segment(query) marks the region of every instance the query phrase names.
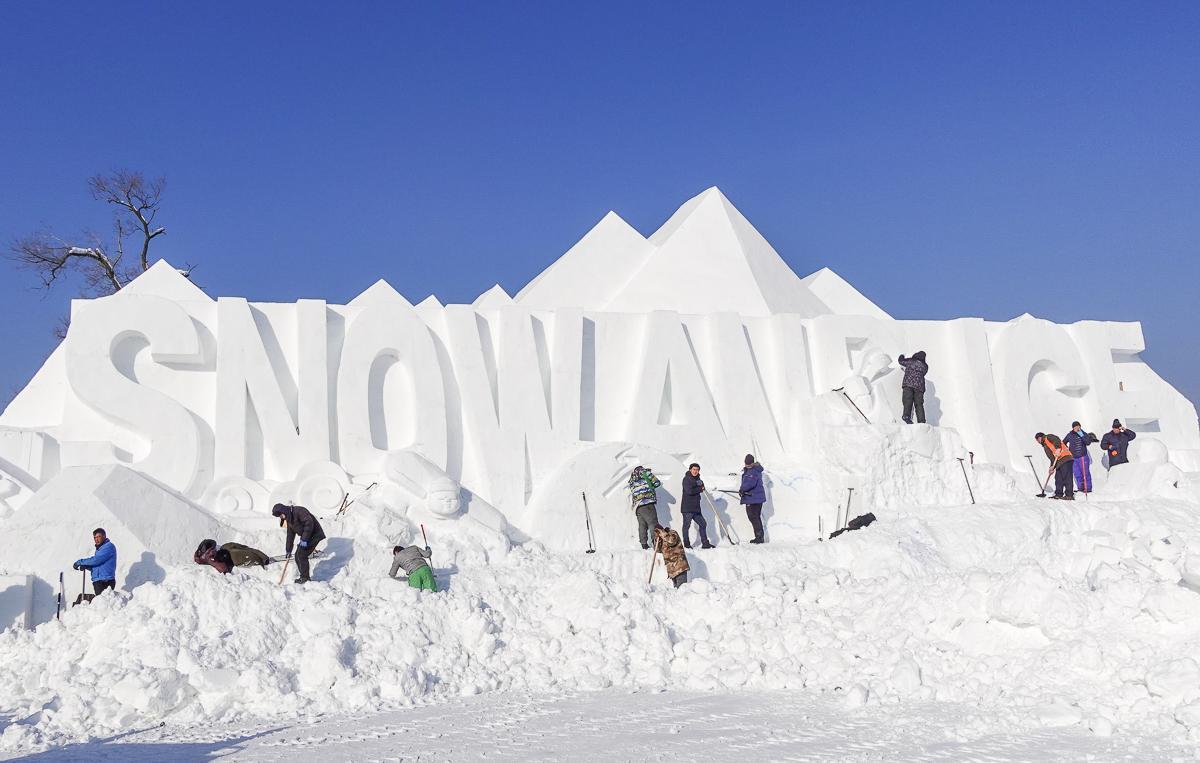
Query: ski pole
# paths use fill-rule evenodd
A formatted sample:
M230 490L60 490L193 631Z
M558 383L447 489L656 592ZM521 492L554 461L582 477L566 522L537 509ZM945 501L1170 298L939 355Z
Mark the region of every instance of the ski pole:
M967 485L972 505L975 505L975 500L973 496L973 492L970 485L965 468L964 459L962 458L957 458L960 464L966 485Z
M582 500L585 513L585 520L588 542L588 548L585 553L590 554L595 553L594 540L594 536L590 521L590 513L587 502L585 491L581 491Z

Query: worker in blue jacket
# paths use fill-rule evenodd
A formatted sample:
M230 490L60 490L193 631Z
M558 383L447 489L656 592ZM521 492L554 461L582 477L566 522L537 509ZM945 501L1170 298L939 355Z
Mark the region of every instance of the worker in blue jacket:
M1106 453L1108 457L1109 468L1129 462L1127 453L1129 444L1136 436L1135 432L1122 426L1120 420L1114 419L1111 431L1105 434L1101 441L1101 447Z
M95 547L95 552L93 556L77 560L72 567L77 570L89 570L95 594L99 595L106 590L115 588L115 579L117 563L117 552L113 543L107 538L106 531L102 528L96 528L93 532L93 539Z

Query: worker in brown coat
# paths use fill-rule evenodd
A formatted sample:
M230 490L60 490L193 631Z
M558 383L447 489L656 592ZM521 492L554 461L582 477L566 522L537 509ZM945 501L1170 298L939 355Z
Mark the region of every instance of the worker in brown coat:
M668 576L676 588L687 582L687 574L689 567L683 543L677 532L667 527L656 525L654 531L656 550L662 553Z

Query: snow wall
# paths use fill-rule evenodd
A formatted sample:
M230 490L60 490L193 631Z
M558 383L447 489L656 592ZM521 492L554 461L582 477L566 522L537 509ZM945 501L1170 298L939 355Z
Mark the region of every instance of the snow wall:
M262 530L272 502L301 502L325 517L375 483L367 500L422 506L442 518L465 517L511 540L583 547L582 493L586 493L599 545L632 543L625 479L634 465L647 464L664 478L659 507L664 520L677 513L679 482L686 464L699 461L710 489L734 488L744 454L753 452L767 468L769 524L773 539L811 539L849 513L968 499L956 458L974 459L976 490L996 495L1031 486L1027 453L1043 476L1046 464L1031 439L1036 430L1064 434L1076 418L1101 435L1115 416L1140 435L1134 445L1153 454L1151 472L1126 478L1123 490L1198 484L1200 436L1195 407L1138 358L1144 346L1140 324L1088 321L1062 326L1026 314L1010 322L895 320L827 268L800 279L720 192L712 188L684 204L652 237L643 237L612 213L514 298L496 286L470 305L441 305L433 296L414 306L382 280L344 306L309 298L286 304L210 297L161 260L116 296L73 302L69 335L0 417L0 530L40 504L35 498L64 469L115 464L129 467L192 506L229 527ZM926 428L899 423L901 376L895 357L923 349L929 357ZM717 493L713 509L737 524L735 505ZM43 575L40 564L0 573ZM1105 469L1095 469L1098 489L1108 488Z

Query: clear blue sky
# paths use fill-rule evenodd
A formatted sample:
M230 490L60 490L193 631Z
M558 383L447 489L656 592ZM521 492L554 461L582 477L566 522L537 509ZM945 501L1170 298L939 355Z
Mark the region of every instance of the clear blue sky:
M1153 366L1194 400L1200 400L1200 330L1195 316L1200 284L1200 4L831 3L735 4L420 3L6 3L0 4L0 234L4 242L44 224L66 231L107 226L107 212L87 197L86 177L124 166L169 178L157 255L199 264L194 278L211 293L283 302L305 297L343 302L383 276L414 302L434 292L445 302L469 301L496 281L514 293L612 208L647 234L689 196L718 184L801 275L827 264L898 318L944 319L967 315L1003 320L1027 311L1060 322L1088 319L1142 320ZM29 277L0 262L1 400L27 380L52 348L51 329L73 294L68 287L43 295Z

